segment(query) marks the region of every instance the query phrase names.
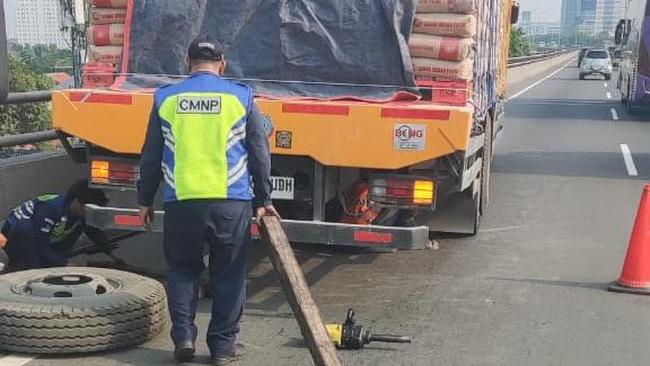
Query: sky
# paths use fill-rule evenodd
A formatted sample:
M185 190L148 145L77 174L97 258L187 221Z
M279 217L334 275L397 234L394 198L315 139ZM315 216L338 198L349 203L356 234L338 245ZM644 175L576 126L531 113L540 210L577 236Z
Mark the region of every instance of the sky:
M519 0L522 10L529 11L533 11L534 21L554 21L559 22L561 18L561 14L562 0ZM539 16L539 19L535 18Z

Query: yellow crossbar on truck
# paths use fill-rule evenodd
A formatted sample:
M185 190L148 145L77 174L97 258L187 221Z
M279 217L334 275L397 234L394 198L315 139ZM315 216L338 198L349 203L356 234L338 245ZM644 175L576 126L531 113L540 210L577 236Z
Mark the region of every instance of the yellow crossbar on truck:
M434 105L430 103L388 103L293 101L258 99L257 103L261 111L273 121L275 130L270 145L274 154L290 156L309 156L324 165L331 166L382 169L400 169L466 149L469 145L473 111L468 107L450 107ZM152 93L91 90L79 90L70 91L55 91L53 97L53 127L73 136L82 136L85 141L100 146L110 146L111 152L125 154L139 154L143 143L152 102ZM423 127L422 149L406 152L395 148L395 144L400 142L398 134L400 126L418 125ZM290 134L290 145L283 146L280 140Z

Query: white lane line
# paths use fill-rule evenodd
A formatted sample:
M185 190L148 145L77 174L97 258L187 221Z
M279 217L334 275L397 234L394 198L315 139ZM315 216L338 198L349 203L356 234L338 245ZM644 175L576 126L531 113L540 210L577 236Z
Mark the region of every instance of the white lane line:
M605 82L604 85L605 89L606 88L608 87L608 83Z
M482 229L481 232L486 233L495 233L499 232L515 230L520 229L525 227L522 225L513 225L515 226L498 227L496 228Z
M618 121L620 119L617 111L615 108L611 108L611 112L612 118L614 121Z
M620 144L620 148L622 152L624 160L628 173L629 176L638 176L638 172L631 153L629 146L626 144Z
M606 95L608 99L612 99L612 94L609 92L607 92Z
M566 68L567 67L575 61L570 61L565 65L538 81L531 85L516 93L510 97L506 99L506 102L517 98L534 88L543 82L549 79Z
M33 357L21 356L15 356L11 355L1 358L0 359L0 366L22 366L34 360L34 358Z

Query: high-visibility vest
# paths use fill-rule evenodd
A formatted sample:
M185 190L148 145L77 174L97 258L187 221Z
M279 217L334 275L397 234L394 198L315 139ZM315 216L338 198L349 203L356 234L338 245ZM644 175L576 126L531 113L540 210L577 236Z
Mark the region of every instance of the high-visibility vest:
M162 166L164 182L164 201L170 202L194 199L219 199L252 200L247 148L245 144L247 118L253 102L253 91L248 87L228 81L208 72L200 72L194 74L181 83L159 89L155 94L154 101L164 139Z

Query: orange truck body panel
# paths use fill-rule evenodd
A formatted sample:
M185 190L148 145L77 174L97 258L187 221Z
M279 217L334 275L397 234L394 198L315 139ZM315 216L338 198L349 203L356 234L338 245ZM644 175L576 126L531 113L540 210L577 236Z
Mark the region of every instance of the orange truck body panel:
M280 155L308 156L327 166L385 169L399 169L468 149L473 118L473 108L441 106L425 102L407 103L371 103L352 101L297 101L257 99L260 111L273 121L275 132L270 138L272 153ZM142 146L152 103L152 92L133 92L77 89L54 91L52 102L54 128L116 153L129 154L139 154ZM416 126L420 133L425 131L419 138L423 144L414 150L401 150L395 146L397 138L396 133L400 126ZM290 146L276 143L276 138L283 135L290 136Z

